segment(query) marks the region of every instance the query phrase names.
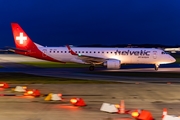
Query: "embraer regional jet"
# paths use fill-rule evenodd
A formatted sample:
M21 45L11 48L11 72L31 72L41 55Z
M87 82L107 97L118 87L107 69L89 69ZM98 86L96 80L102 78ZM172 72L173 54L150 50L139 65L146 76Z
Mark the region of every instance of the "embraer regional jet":
M101 64L105 66L109 69L119 69L121 66L121 64L154 64L155 66L155 70L158 70L159 65L162 64L172 63L176 61L173 57L168 54L166 54L163 50L159 49L151 48L99 48L77 47L71 47L68 45L65 47L44 47L32 41L29 37L20 26L16 23L11 23L12 30L16 47L17 48L10 48L10 50L15 52L15 53L40 59L51 61L64 63L69 62L79 63L84 64L88 64L90 65L89 70L93 71L95 66L96 65Z

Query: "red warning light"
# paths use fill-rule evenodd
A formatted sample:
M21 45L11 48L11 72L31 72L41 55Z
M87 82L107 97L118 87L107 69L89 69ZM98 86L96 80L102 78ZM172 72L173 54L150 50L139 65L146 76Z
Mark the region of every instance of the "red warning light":
M133 111L131 114L131 116L137 120L154 120L152 115L149 111L145 110L135 110L137 111Z
M39 90L35 89L33 90L26 90L26 93L25 91L24 95L31 96L39 97L40 95L40 94Z
M73 98L70 100L71 104L73 104L75 106L86 106L86 105L83 99L81 98Z
M0 88L9 88L9 85L6 83L0 83Z
M34 91L33 89L33 94L34 92L33 96L38 97L40 96L40 91L36 89Z

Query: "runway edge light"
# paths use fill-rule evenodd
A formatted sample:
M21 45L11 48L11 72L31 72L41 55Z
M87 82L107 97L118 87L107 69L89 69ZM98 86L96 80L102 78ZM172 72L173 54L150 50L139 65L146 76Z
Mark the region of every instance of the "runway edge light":
M83 99L81 98L72 98L71 100L70 98L70 103L75 106L86 106L86 105Z

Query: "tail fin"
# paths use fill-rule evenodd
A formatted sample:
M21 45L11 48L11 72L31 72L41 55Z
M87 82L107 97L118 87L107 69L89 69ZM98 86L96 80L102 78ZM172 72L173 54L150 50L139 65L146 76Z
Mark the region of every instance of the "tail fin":
M13 34L16 47L17 48L23 50L30 50L38 48L37 47L34 43L25 32L20 26L18 23L11 23L12 30Z

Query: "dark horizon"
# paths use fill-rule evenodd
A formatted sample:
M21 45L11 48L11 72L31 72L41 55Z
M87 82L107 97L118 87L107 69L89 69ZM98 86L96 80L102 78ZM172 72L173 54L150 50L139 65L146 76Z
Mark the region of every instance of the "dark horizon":
M8 46L14 46L14 43L10 25L11 22L18 22L21 26L30 37L33 41L44 46L62 46L67 44L71 44L77 46L82 45L101 44L105 45L126 44L155 44L170 45L174 46L176 45L180 45L180 6L180 1L178 0L169 1L159 0L146 1L142 0L135 1L131 0L118 0L110 1L106 0L86 1L80 0L76 1L72 0L64 1L58 0L50 1L46 0L42 0L34 1L36 0L26 1L17 1L12 0L8 1L0 1L0 14L2 19L0 21L1 30L0 34L1 40L1 47Z

